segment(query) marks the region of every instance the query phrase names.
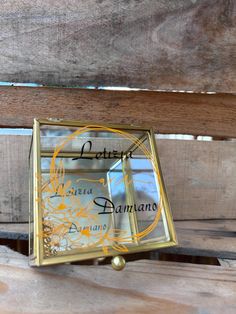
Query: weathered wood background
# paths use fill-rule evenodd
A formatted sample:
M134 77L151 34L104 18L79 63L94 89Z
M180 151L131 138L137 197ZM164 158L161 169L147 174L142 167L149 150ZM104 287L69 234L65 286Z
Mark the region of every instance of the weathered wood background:
M51 117L87 121L94 121L102 123L118 123L131 124L139 126L145 125L153 127L156 132L163 133L188 134L218 136L222 138L236 137L236 96L227 94L208 95L204 94L170 93L143 91L94 91L82 89L60 88L38 88L16 87L0 87L0 127L32 127L34 117L47 118Z
M39 269L28 268L27 257L0 246L0 314L11 313L112 313L165 313L188 314L203 313L216 314L224 312L228 314L236 314L236 272L233 266L235 262L221 258L236 259L236 142L230 139L236 136L236 60L236 0L164 0L150 1L66 0L51 1L10 0L1 2L0 17L0 81L33 82L46 85L67 86L122 86L154 90L208 92L218 93L213 95L147 92L125 92L91 91L58 88L0 88L0 127L32 127L33 117L44 118L51 117L152 126L156 132L214 136L217 141L209 142L174 140L158 140L159 153L164 176L174 216L179 242L179 247L168 248L165 252L199 256L218 257L222 266L210 266L158 261L141 261L129 263L123 272L114 272L110 266L93 266L63 265ZM0 136L0 243L11 244L15 242L18 250L24 241L9 241L15 239L27 240L28 235L28 167L27 162L30 136ZM159 253L152 252L153 259ZM227 137L228 141L218 141Z
M179 220L186 219L225 219L236 218L236 142L222 141L203 142L199 141L177 140L165 140L161 139L157 141L159 150L160 159L167 189L174 217ZM0 142L1 161L0 168L1 173L0 180L0 222L24 222L28 221L28 159L30 140L30 136L14 136L0 135Z
M85 120L94 120L100 122L111 122L153 126L156 131L168 133L184 133L220 136L224 138L236 136L236 96L224 94L212 95L205 95L174 93L146 92L130 92L90 91L74 89L40 88L0 87L0 104L1 108L0 125L14 127L32 127L34 117L43 118L52 117ZM172 208L175 219L227 219L236 218L236 176L236 141L214 141L210 142L175 140L159 140L158 145L163 172ZM30 136L0 136L1 175L0 180L0 222L28 222L28 159Z
M137 1L81 0L37 1L25 0L10 0L1 2L0 23L0 81L35 82L47 85L82 86L92 85L97 86L126 86L140 88L172 90L183 90L225 92L236 92L236 80L235 76L236 68L236 2L232 0L205 0L153 1L143 0Z

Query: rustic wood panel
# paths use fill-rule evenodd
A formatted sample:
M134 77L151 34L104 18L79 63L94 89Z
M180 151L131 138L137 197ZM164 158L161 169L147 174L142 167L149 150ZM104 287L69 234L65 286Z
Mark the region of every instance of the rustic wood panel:
M0 239L19 240L28 240L29 228L29 224L27 223L0 223Z
M226 259L218 259L219 262L221 266L228 267L236 267L236 260Z
M203 220L199 221L175 221L177 236L179 244L178 246L162 250L164 252L169 253L190 255L197 256L217 257L221 258L236 259L236 220ZM157 254L160 251L156 251ZM155 254L151 253L155 256Z
M236 137L236 96L224 94L211 95L199 94L173 93L153 92L95 91L79 89L53 88L0 87L0 107L1 111L0 120L0 126L9 127L32 127L33 118L37 117L44 118L52 117L68 119L77 119L87 121L105 122L152 126L156 132L165 133L172 133L202 135L208 135L224 137Z
M217 266L208 266L143 260L136 262L130 262L122 272L117 272L111 269L111 266L92 266L64 265L35 269L29 268L26 257L11 251L5 247L1 247L0 256L0 307L1 313L60 313L144 313L189 314L202 313L217 314L223 311L229 314L236 313L236 270Z
M9 136L0 136L0 153L1 159L0 168L1 172L0 181L0 221L15 222L28 221L28 198L29 200L28 193L29 190L28 185L28 160L30 141L30 136Z
M177 219L193 219L236 218L236 142L218 141L204 142L206 141L166 140L159 140L159 153L164 177L168 193L174 216Z
M126 86L152 89L236 92L236 62L235 58L236 44L236 3L232 0L212 0L150 1L146 0L136 1L81 0L57 1L22 1L11 0L2 2L0 17L1 40L0 55L0 81L35 82L50 85L77 86Z
M186 219L223 219L236 218L236 196L235 192L236 188L236 142L222 141L214 141L210 142L200 141L172 140L163 140L158 140L159 153L164 177L173 213L175 219L181 220ZM0 167L2 174L0 178L0 222L24 222L28 221L28 156L30 141L30 136L9 136L1 135L0 140L1 163Z
M153 259L157 258L160 252L189 255L195 256L218 257L222 262L223 266L236 264L236 262L229 259L236 259L236 220L225 220L221 219L219 220L197 220L175 221L175 224L178 241L178 246L154 251L151 254ZM5 239L28 240L28 223L7 223L9 224L0 223L0 239Z

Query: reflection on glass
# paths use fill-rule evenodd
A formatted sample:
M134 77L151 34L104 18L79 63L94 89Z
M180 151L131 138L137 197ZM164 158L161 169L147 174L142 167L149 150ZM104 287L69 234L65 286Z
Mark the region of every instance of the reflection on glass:
M34 221L33 202L33 194L31 193L29 193L29 254L33 260L34 256L34 249L33 251L34 243L34 227L33 225ZM31 192L33 189L33 154L32 150L30 150L29 159L29 185Z
M161 192L153 157L154 153L150 143L150 134L145 130L130 130L126 132L115 132L108 129L102 131L93 127L86 129L75 127L44 125L40 127L40 167L42 226L43 250L44 258L86 252L102 252L106 254L110 249L117 254L127 253L131 248L144 247L151 243L168 242L170 239L166 216L161 204Z

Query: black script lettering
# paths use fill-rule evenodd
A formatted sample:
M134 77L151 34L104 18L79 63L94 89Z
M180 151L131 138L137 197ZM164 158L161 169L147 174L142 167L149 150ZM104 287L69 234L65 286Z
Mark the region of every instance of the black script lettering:
M68 233L73 233L78 232L78 230L76 224L72 223L69 229Z
M76 189L73 187L69 190L68 191L63 193L63 194L58 192L61 187L63 192L64 188L64 183L63 183L58 186L56 191L55 194L51 195L50 198L59 197L67 197L81 195L88 195L93 194L93 190L92 188L88 189L84 189L78 188Z
M144 211L144 204L140 204L138 208L138 211Z
M107 151L105 147L103 150L104 151L98 152L96 153L95 158L98 159L120 159L123 161L124 158L133 158L132 154L133 152L134 151L129 151L129 152L125 154L123 151L119 152L116 150L111 151ZM80 155L79 157L72 158L72 160L84 159L88 159L92 160L94 158L85 156L86 153L90 153L92 150L92 142L89 140L82 145Z
M85 159L90 159L90 160L94 158L91 157L87 157L83 156L86 144L89 144L89 150L86 152L90 152L92 148L92 143L91 141L87 141L87 142L83 144L81 150L80 157L73 158L72 160Z
M107 154L106 148L105 147L102 153L103 155L104 160L105 159L107 159L109 157L105 154Z
M118 207L117 205L115 212L118 213L122 213L121 209L122 211L122 208L120 204Z
M158 207L156 203L150 204L151 203L145 204L142 203L138 205L136 204L129 205L131 204L124 204L122 205L120 204L116 206L112 201L107 198L103 197L97 197L93 200L94 202L94 204L98 206L103 208L103 211L102 211L97 214L111 214L115 212L116 213L130 213L138 211L152 211L150 210L157 211L158 209Z
M126 205L124 206L124 212L130 212L131 213L133 208L133 205ZM136 206L135 206L136 207ZM136 209L136 208L135 208Z
M103 153L102 152L98 152L96 155L96 159L100 159L101 158Z
M93 200L94 202L97 206L103 207L103 211L98 213L99 214L109 214L113 213L113 212L115 208L115 207L112 201L104 197L97 197ZM96 202L99 200L103 202L103 203L103 204ZM105 211L108 209L113 210L111 211ZM106 201L104 202L102 201Z
M118 153L118 151L117 150L113 150L113 155L115 159L118 158L119 158Z
M133 151L129 151L126 156L126 158L131 158L132 159L133 158L132 153L133 155Z
M153 203L152 210L155 211L157 210L157 204L155 203Z

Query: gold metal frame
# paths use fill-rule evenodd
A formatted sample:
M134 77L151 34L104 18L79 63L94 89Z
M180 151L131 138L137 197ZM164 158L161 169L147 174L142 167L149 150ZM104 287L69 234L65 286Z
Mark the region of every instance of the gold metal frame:
M41 161L40 138L40 125L53 125L57 126L80 127L91 125L96 125L120 129L122 130L133 131L138 130L147 132L151 150L157 164L161 179L160 185L160 192L163 202L163 209L165 213L170 238L169 241L163 242L155 242L139 244L132 247L129 246L129 252L122 254L128 254L138 252L148 251L161 248L177 245L177 240L171 212L167 196L159 161L157 147L153 130L149 128L133 126L134 125L104 124L100 124L92 122L71 121L59 119L34 119L33 138L31 148L33 156L33 190L30 191L31 195L33 194L33 208L29 209L33 211L34 226L33 245L33 254L30 258L30 265L35 266L47 265L61 263L78 261L103 257L104 254L100 247L96 252L96 250L78 253L72 253L68 252L66 255L56 256L44 258L43 253L43 240L38 235L42 233L42 213L40 200L41 198L41 187L38 179L41 175ZM105 256L114 256L118 255L118 252L111 248L109 248L109 253Z

